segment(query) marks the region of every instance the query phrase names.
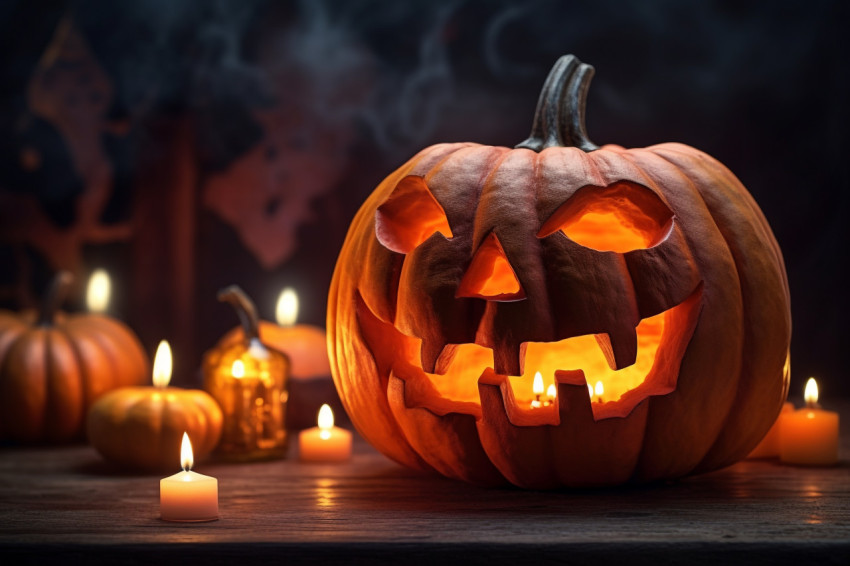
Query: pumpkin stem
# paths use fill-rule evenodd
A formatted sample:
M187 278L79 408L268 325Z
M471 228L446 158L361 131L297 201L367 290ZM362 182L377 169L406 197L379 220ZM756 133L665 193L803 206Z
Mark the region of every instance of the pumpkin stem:
M67 297L69 291L73 280L73 275L67 271L61 271L56 274L51 282L43 299L38 318L38 324L44 326L49 326L53 324L56 312Z
M232 285L220 290L217 297L220 302L227 302L233 306L240 320L247 343L255 339L259 340L259 319L255 305L239 286Z
M558 59L547 77L539 98L529 138L514 147L539 152L548 147L576 147L586 152L590 152L600 148L588 139L585 126L585 112L587 92L594 73L593 67L580 61L573 55L565 55Z

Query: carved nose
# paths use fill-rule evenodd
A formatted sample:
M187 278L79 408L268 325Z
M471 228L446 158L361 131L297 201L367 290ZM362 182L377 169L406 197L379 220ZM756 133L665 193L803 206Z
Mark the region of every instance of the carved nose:
M492 301L500 301L504 302L521 300L525 298L525 293L495 233L491 233L479 247L461 281L455 297L479 298Z

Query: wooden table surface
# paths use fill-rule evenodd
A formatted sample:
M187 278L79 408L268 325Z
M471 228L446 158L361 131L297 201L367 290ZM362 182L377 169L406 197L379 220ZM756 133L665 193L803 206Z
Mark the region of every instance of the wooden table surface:
M842 462L834 468L787 467L774 461L745 461L726 469L664 485L598 490L547 492L479 488L401 468L358 439L352 461L342 465L306 465L293 459L255 464L203 464L195 470L219 479L221 520L209 523L177 524L160 521L158 503L159 476L118 474L88 446L56 448L0 448L0 564L74 563L145 564L168 562L187 564L268 563L293 564L456 564L606 564L619 559L628 564L777 564L849 564L850 549L850 401L842 403Z

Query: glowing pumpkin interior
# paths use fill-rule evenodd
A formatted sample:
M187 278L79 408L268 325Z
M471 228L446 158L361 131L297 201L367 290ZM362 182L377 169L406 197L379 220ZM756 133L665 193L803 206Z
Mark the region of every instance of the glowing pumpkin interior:
M520 283L496 235L491 233L484 241L473 258L467 271L460 283L456 296L478 298L489 300L508 301L521 299L525 297Z
M539 238L545 237L559 230L576 243L596 250L623 253L655 246L666 238L672 227L672 211L653 193L634 184L621 182L603 188L587 186L579 190L546 221L538 233Z
M636 328L638 349L634 363L618 370L613 368L607 334L575 336L555 342L523 342L520 353L521 375L499 376L494 372L493 350L475 343L449 344L442 350L433 373L423 371L420 359L421 339L405 335L373 314L361 296L358 301L358 315L363 335L380 367L405 381L405 399L408 406L424 407L438 414L456 412L481 416L478 382L484 375L501 380L511 422L518 425L558 424L558 400L539 393L553 390L550 385L563 383L587 387L595 420L626 415L647 396L667 394L675 389L679 363L695 326L701 294L700 284L687 299L666 311L641 320ZM625 253L658 245L672 232L673 213L653 192L632 183L621 182L605 187L585 187L579 190L550 216L536 235L542 239L559 231L581 246L604 252ZM377 236L383 245L406 254L437 231L452 234L444 211L420 178L407 177L377 213ZM479 244L459 284L456 296L502 302L526 299L521 284L496 235L492 232ZM543 387L534 392L533 381L537 371L543 376Z

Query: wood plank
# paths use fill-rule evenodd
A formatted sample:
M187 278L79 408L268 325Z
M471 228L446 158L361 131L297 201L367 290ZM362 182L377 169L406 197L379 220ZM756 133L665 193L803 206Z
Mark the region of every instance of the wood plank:
M404 469L383 457L358 437L352 462L342 465L302 464L295 459L253 464L201 463L195 471L219 478L221 520L207 524L169 524L158 519L158 477L120 473L103 462L91 447L37 448L4 447L0 453L0 556L42 564L74 557L93 563L144 563L173 559L226 563L234 557L304 563L362 560L377 563L426 563L454 559L476 564L480 560L549 563L567 560L577 563L621 557L640 564L687 558L687 563L813 562L843 564L850 555L850 402L842 403L842 462L834 468L787 467L774 461L745 461L720 471L661 485L595 490L536 492L511 488L485 489Z

